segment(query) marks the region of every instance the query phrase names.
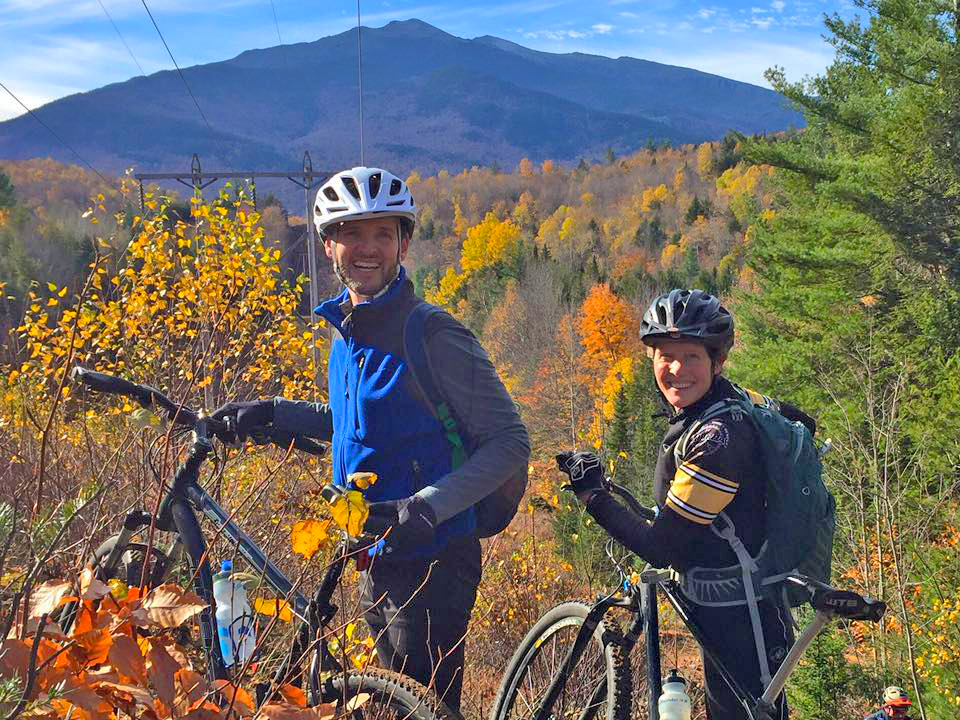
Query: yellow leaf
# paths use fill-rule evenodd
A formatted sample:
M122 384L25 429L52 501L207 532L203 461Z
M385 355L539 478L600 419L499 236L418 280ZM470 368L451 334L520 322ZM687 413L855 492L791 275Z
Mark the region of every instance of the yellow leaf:
M347 479L349 484L352 484L357 490L364 490L375 484L378 479L378 474L371 472L354 472L349 475Z
M58 297L62 298L65 297L66 293L67 293L68 289L65 285L58 293Z
M331 503L330 512L334 522L350 536L355 537L359 536L368 517L369 512L366 500L359 491L350 491L339 496Z
M329 537L328 532L329 522L309 519L295 523L291 531L291 542L293 551L303 556L309 560Z
M51 282L48 282L47 285L49 291L53 293L57 292L57 285Z
M271 617L279 615L280 620L288 623L292 622L292 612L287 601L279 598L256 598L254 601L254 608L257 613Z
M345 632L346 637L348 640L352 640L356 630L357 625L354 621L346 625Z
M141 430L156 427L160 425L160 419L151 411L145 408L139 408L132 411L128 416L131 424L136 428Z

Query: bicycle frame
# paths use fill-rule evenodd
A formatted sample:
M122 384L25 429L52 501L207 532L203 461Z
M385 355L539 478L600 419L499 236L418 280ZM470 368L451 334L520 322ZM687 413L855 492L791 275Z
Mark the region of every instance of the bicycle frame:
M694 603L683 594L674 571L650 569L641 572L639 586L626 581L626 574L614 559L623 582L623 596L619 591L598 599L588 613L563 663L552 680L532 720L549 720L553 705L562 692L571 671L583 654L603 616L613 607L627 608L634 617L624 637L624 647L628 657L642 635L645 641L649 690L648 709L650 720L659 720L658 700L662 690L657 589L661 591L700 646L704 655L712 661L728 686L738 698L751 720L775 720L775 704L792 672L811 643L831 620L838 617L878 621L885 611L884 603L865 599L855 593L842 591L802 576L787 576L786 581L804 586L811 594L810 602L817 614L795 640L771 681L759 698L747 690L733 675L709 640L709 636L694 618ZM640 505L626 489L608 481L608 488L624 499L633 511L647 521L656 517L651 510ZM602 701L605 679L598 684L586 707L595 707ZM584 720L585 708L579 720Z
M346 560L342 555L331 564L314 598L310 600L293 588L293 584L242 529L231 519L230 514L198 484L199 468L213 449L202 420L194 431L194 439L186 460L177 470L172 484L163 499L156 520L157 529L176 533L177 538L168 558L175 559L177 545L182 545L195 572L193 582L195 591L208 606L199 615L202 641L206 650L208 666L214 679L229 679L228 670L223 661L212 610L215 604L212 594L212 577L206 544L195 509L210 521L278 596L286 598L293 612L301 621L295 641L288 656L276 673L275 680L282 680L310 645L319 629L328 623L338 609L329 600L340 580ZM116 562L134 533L151 525L153 518L149 513L135 510L128 514L113 551L104 564L107 568ZM323 668L337 673L343 669L324 643L319 643L309 675L311 695L320 698L319 676ZM150 581L162 582L171 568L153 568Z

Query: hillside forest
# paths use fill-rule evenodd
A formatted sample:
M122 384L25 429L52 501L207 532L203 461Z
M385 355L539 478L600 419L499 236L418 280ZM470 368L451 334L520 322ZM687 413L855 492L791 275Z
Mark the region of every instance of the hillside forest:
M697 287L719 295L736 318L737 340L725 370L731 380L804 408L835 448L825 459L826 479L839 504L833 583L885 600L891 608L882 624L842 624L821 635L788 686L793 718L861 717L876 707L885 685L907 687L918 719L950 720L960 712L960 210L960 14L940 0L864 0L860 21L827 18L826 31L837 55L824 75L798 83L774 68L767 79L806 115L806 130L769 137L729 136L700 146L661 146L574 165L523 160L511 170L486 167L408 176L420 210L407 268L420 294L460 318L480 339L520 408L533 442L530 490L509 531L486 542L484 579L468 639L464 710L473 718L487 714L504 664L529 626L549 607L566 599L594 597L610 581L602 534L561 487L552 455L574 448L600 451L612 477L649 500L653 460L666 423L637 330L644 307L656 294L672 287ZM77 363L150 384L193 407L213 408L228 400L276 396L323 400L328 336L309 316L303 218L289 213L272 197L255 206L246 186L227 186L218 197L179 197L148 187L143 208L126 178L109 187L90 172L44 159L0 164L0 329L4 337L0 386L0 604L9 642L24 652L38 623L28 608L31 591L77 574L88 554L134 502L149 508L185 443L128 404L80 392L66 374ZM331 473L326 461L251 445L221 450L207 485L293 577L316 583L329 547L328 514L318 492ZM93 645L85 660L24 687L12 654L0 659L0 703L36 717L65 717L59 687L93 688L83 718L119 715L117 692L96 680ZM672 656L699 688L698 659L677 618L662 620ZM342 646L358 667L375 660L357 622L344 624ZM273 599L257 596L256 604L281 646L285 631ZM318 281L321 296L337 289L325 263ZM154 696L153 717L177 714ZM704 718L700 690L694 714Z

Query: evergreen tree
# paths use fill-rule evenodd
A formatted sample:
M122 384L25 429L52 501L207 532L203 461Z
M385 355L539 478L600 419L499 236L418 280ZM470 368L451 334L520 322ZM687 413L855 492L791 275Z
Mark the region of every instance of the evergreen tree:
M0 209L13 207L15 200L15 189L8 176L0 170Z

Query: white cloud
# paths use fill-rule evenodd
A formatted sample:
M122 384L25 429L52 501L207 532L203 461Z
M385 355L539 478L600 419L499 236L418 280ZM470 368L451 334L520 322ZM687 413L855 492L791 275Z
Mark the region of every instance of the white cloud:
M591 27L593 31L598 34L606 34L610 33L613 29L612 25L600 23L601 24L595 24Z
M778 12L782 12L784 10L786 3L782 0L774 0L771 3L771 8Z
M772 26L773 22L772 18L767 17L765 18L756 18L751 21L753 25L757 28L761 30L767 30Z
M706 72L762 86L768 85L763 76L764 71L774 65L783 66L790 80L798 80L804 76L822 74L834 57L832 49L817 41L811 41L811 45L807 47L764 42L738 43L734 46L725 45L691 53L689 49L645 52L644 57L648 60L697 69Z
M24 104L33 109L63 96L90 89L92 77L98 85L125 80L138 74L138 70L120 43L94 42L78 38L42 37L24 37L22 41L14 40L5 44L0 55L0 64L4 69L4 74L16 80L4 80L8 87ZM0 120L23 114L23 108L5 93L0 92ZM147 66L148 73L155 64L147 61L154 59L140 56L140 61Z
M708 19L715 15L717 11L710 9L703 8L697 11L697 16L703 19Z
M622 11L617 14L622 17L632 19L638 18L641 16L636 13L628 11Z

